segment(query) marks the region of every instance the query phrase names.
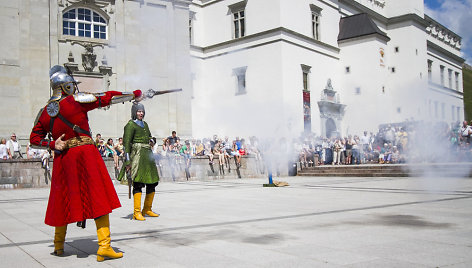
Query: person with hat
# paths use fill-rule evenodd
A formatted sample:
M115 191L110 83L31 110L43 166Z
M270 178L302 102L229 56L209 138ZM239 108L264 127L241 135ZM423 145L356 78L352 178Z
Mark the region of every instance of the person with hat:
M152 136L147 123L143 119L145 115L145 109L143 103L134 103L131 110L131 118L124 128L123 141L125 161L118 178L123 183L125 180L125 173L131 173L131 177L126 179L132 179L134 206L133 215L133 219L140 221L145 221L144 216L159 217L159 214L152 211L152 206L155 194L155 189L159 181L159 177L156 165L151 148L151 144ZM141 211L142 188L146 187L146 195L144 201L143 209Z
M39 111L30 135L30 142L32 146L47 148L56 152L53 165L52 181L45 221L46 225L55 226L54 247L54 254L59 256L64 254L64 244L68 224L78 222L84 228L86 219L94 219L96 225L98 241L97 261L102 261L106 258L122 258L123 253L114 251L110 244L109 213L121 206L113 184L104 162L95 145L90 130L87 113L94 109L128 101L142 99L142 91L138 90L129 93L114 91L110 91L94 94L78 92L77 82L67 71L63 66L56 65L49 71L50 83L53 93L46 106Z

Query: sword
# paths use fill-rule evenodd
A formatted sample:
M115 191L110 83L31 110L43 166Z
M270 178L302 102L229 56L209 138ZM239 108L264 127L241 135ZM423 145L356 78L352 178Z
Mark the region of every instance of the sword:
M169 93L178 92L182 91L182 89L180 88L178 89L174 89L158 91L151 89L147 90L143 95L144 95L145 99L149 99L155 97L153 96L161 95Z

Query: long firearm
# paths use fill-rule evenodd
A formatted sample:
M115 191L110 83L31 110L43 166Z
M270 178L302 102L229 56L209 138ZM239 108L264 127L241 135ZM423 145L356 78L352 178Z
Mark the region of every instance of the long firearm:
M178 92L182 91L182 89L180 88L178 89L174 89L158 91L151 89L147 90L144 94L145 99L148 99L152 98L157 95L161 95L169 93Z

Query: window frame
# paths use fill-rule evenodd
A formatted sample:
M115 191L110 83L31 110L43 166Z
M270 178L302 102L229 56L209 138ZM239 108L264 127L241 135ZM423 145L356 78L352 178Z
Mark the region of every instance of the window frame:
M444 65L440 65L440 82L441 86L445 86L445 76L444 78L445 72L445 67Z
M242 66L244 67L240 67L233 69L233 74L236 78L236 87L235 96L248 94L247 93L247 81L246 76L247 66Z
M459 72L455 72L455 89L458 91L460 91L459 82Z
M109 25L110 23L110 17L105 13L101 10L86 6L78 5L73 5L65 9L61 12L60 21L60 28L61 38L64 40L72 39L73 40L92 40L99 43L107 43L110 39ZM90 25L90 36L86 36L86 33L82 37L80 34L80 25L84 25L85 29L87 27L85 25ZM74 27L69 27L68 29L74 29L74 35L65 32L66 23L74 23ZM66 14L72 11L74 9L74 18L65 18ZM90 21L86 19L86 12L89 11ZM79 10L85 10L84 14L79 14ZM80 19L79 16L80 15L84 16L84 19ZM94 21L96 16L98 16L98 21ZM103 33L105 38L100 38ZM95 26L99 26L98 30L96 30ZM95 37L95 33L99 35L98 37ZM101 27L105 27L103 32Z
M452 69L448 69L448 86L451 90L452 88L452 75L453 71Z
M320 24L321 26L321 19L322 13L321 15L322 8L312 4L310 4L311 16L311 24L312 36L315 40L320 41L321 37Z
M305 91L310 91L310 80L309 75L311 72L311 68L313 67L303 64L301 64L302 74L302 90Z
M245 37L246 35L247 30L246 25L246 7L247 1L243 1L228 6L229 10L229 15L231 15L232 38L237 39ZM235 16L237 13L237 19Z
M427 60L428 76L428 81L431 81L432 79L432 69L433 61L431 60Z

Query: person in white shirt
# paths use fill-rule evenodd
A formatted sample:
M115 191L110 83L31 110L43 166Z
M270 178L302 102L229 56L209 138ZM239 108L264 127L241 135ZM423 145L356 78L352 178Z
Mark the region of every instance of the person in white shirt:
M18 142L16 138L16 134L14 133L12 133L11 138L6 144L8 151L8 155L10 159L14 159L23 158L21 152L21 147Z
M8 150L6 144L6 139L4 138L2 138L0 142L0 159L8 159Z
M472 129L471 128L467 123L467 121L463 121L462 127L460 128L459 132L461 139L462 142L470 143L470 134L472 133Z
M366 155L369 150L370 135L369 137L366 130L365 132L364 130L364 135L360 137L360 151L361 163L366 163Z

